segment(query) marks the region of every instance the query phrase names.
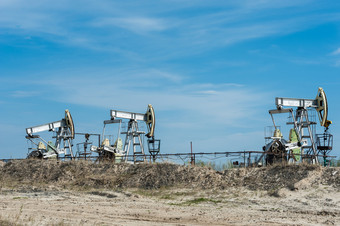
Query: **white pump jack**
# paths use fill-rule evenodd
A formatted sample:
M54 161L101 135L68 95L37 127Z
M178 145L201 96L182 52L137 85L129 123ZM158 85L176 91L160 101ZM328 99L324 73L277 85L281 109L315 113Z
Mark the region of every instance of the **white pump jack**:
M72 151L72 140L74 139L75 133L74 124L70 112L66 108L65 113L65 117L59 121L52 122L37 126L26 128L26 132L27 134L26 138L31 141L34 146L36 146L31 153L29 153L28 157L39 158L47 158L60 157L62 154L65 157L75 158ZM56 132L55 140L55 144L49 141L49 143L40 136L36 134L45 131ZM36 139L40 140L39 144L35 142Z
M273 123L276 131L277 127L275 124L273 115L283 113L290 113L293 120L292 122L287 122L287 124L292 124L297 136L298 142L285 145L287 150L289 150L301 147L302 151L302 154L306 154L312 156L312 161L316 163L318 162L317 153L318 155L315 139L312 130L311 125L316 124L309 119L308 109L315 109L319 117L320 125L324 127L327 132L329 125L333 123L327 119L328 115L328 104L326 96L324 90L320 87L318 90L317 95L315 99L307 99L287 98L283 98L277 97L275 100L277 109L268 111L272 118ZM268 144L264 151L270 150L270 144ZM294 112L293 107L296 108L295 113ZM291 107L289 108L283 108L285 107ZM304 130L308 130L305 132Z
M113 157L122 161L127 162L131 147L132 149L133 162L142 162L146 161L144 147L141 135L146 133L144 131L140 131L139 128L138 122L142 121L146 123L148 131L146 135L148 139L149 149L150 154L155 156L159 153L160 140L154 140L155 120L155 116L154 109L150 103L145 114L141 113L137 113L115 110L110 111L111 120L104 120L103 138L104 138L105 126L109 124L119 123L120 125L124 119L129 120L128 125L126 131L120 132L120 126L119 126L118 135L117 139L114 145L110 145L107 139L103 139L101 147L92 146L90 150L97 152L102 156L107 157ZM125 134L125 138L124 145L122 139L118 136L121 134Z

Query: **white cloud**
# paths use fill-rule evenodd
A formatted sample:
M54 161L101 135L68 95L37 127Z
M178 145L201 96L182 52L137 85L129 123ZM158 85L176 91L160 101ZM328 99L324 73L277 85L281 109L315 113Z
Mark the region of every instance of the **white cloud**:
M37 96L41 94L40 92L36 91L30 91L16 90L18 91L14 91L11 95L12 97L21 98L25 98Z
M156 69L150 68L152 69L137 71L132 72L134 73L133 77L142 77L144 81L144 79L152 82L152 81L164 79L164 80L168 80L168 81L177 83L182 81L187 77L179 75L175 73L171 73L164 71L163 71Z
M218 93L218 91L212 90L206 90L197 92L199 94L204 94L213 95L217 95Z
M105 18L101 19L94 23L95 26L104 27L116 26L119 27L129 30L136 33L145 33L155 31L162 31L166 29L167 29L166 23L161 19L157 18L137 17L127 17L125 18Z
M173 139L173 143L188 139L206 140L210 137L217 138L207 141L205 148L221 139L218 145L223 146L223 138L227 142L241 143L249 136L260 136L253 127L263 128L262 123L256 123L268 117L266 105L272 105L274 95L267 95L265 89L260 90L241 84L228 83L227 79L232 70L218 78L212 73L220 68L231 67L244 67L237 73L241 76L251 64L237 57L232 62L222 57L211 62L204 62L203 52L218 48L221 53L224 47L249 40L277 36L282 36L309 29L330 22L339 21L339 15L328 10L331 6L324 6L316 1L279 1L251 1L253 0L227 2L217 1L104 1L42 1L6 0L0 2L0 28L3 32L1 44L14 43L19 39L30 48L34 49L34 42L49 43L58 43L57 48L50 49L46 44L46 51L52 50L50 59L55 60L52 54L62 52L65 45L71 53L74 47L80 47L90 51L74 50L75 54L69 57L79 57L79 61L65 62L69 59L59 59L66 68L71 64L85 69L55 71L52 65L50 71L45 71L39 79L28 75L26 81L6 82L11 85L19 83L16 92L5 92L13 97L23 97L36 96L29 101L38 105L41 100L56 101L62 103L58 106L78 106L80 110L86 108L106 111L110 108L141 112L149 102L155 106L159 126ZM98 59L101 66L113 64L108 68L88 70L84 65L103 53L102 58ZM95 116L97 121L108 119L81 110L78 114L91 121ZM38 91L43 94L23 90L25 86ZM304 59L298 62L305 64L315 63ZM195 72L207 77L195 79ZM207 52L209 59L220 57ZM333 56L339 56L340 49L333 51ZM254 129L250 132L245 129L250 127ZM222 80L227 83L215 84ZM177 67L184 67L176 72ZM195 66L201 62L205 65ZM339 61L334 66L340 66ZM95 125L92 120L89 125ZM227 137L229 133L236 134ZM203 61L194 61L198 58Z
M340 60L337 60L334 65L336 67L340 67Z
M333 57L333 60L336 60L334 61L336 62L333 61L333 65L332 66L336 67L340 67L340 61L339 57L340 53L340 48L337 48L337 49L330 53L329 55Z
M78 130L100 132L103 120L109 119L109 109L115 109L143 113L150 102L155 108L157 120L157 137L162 138L162 151L168 153L181 152L190 140L194 142L196 151L226 150L224 144L228 141L228 147L239 148L245 146L239 143L240 138L234 139L230 136L237 133L239 138L251 134L247 129L255 127L267 117L266 111L262 107L272 101L271 97L269 101L265 91L253 89L241 84L227 83L223 84L201 83L190 83L190 77L179 73L174 73L158 69L145 70L138 76L134 70L113 71L108 74L95 70L96 76L92 76L91 69L82 71L78 70L47 72L42 72L43 76L27 77L16 84L20 87L24 84L43 93L31 100L32 104L46 101L50 103L60 102L56 106L64 106L55 109L69 108L77 125ZM89 109L104 113L92 114L80 109ZM169 74L169 78L156 79L158 74ZM20 96L25 96L30 92L16 92ZM43 123L51 119L36 118ZM179 78L174 80L170 77L173 73ZM258 128L262 131L262 123ZM42 115L41 111L37 116Z
M339 55L340 53L340 48L337 49L330 54L332 55Z
M57 1L48 1L43 3L39 1L5 1L0 9L0 28L7 28L7 34L40 37L47 40L65 45L78 46L94 50L121 54L133 58L137 55L141 60L151 56L155 59L177 56L192 55L214 48L218 48L249 40L277 35L286 35L332 21L339 21L339 14L313 14L313 8L321 8L319 4L312 1L255 1L242 1L235 3L211 2L200 1L195 3L181 2L177 4L160 1L146 3L117 1L113 2L105 1L94 3L90 1L81 2ZM193 6L203 9L209 7L220 7L218 11L211 13L200 11L190 11ZM136 36L117 30L116 26L125 29L139 35L146 35L145 39L139 40L141 36ZM184 15L183 11L191 12Z
M158 111L167 112L176 112L171 118L179 123L188 123L185 118L194 123L201 121L199 124L203 127L210 123L234 126L236 121L238 126L246 126L246 121L250 120L256 116L257 110L266 99L264 91L263 93L240 84L234 84L188 83L189 81L184 82L180 79L187 76L174 75L176 79L171 78L172 73L153 70L154 74L146 72L142 72L138 75L134 74L89 77L85 75L68 78L68 84L64 83L62 77L59 76L57 80L53 79L47 79L35 81L35 85L44 87L48 84L50 92L43 97L49 99L59 102L99 107L108 109L109 108L132 111L140 111L137 109L145 109L148 103L153 104ZM160 74L166 74L165 80L161 79L155 79ZM183 117L182 121L175 118L178 116Z

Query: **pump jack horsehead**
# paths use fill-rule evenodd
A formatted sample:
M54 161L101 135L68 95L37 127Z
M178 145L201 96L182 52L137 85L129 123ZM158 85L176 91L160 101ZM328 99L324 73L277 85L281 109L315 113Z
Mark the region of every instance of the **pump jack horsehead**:
M318 163L318 156L321 152L325 157L327 152L332 151L333 136L327 132L331 122L328 118L328 104L325 92L322 88L319 88L315 99L276 98L276 105L277 109L269 111L270 116L271 115L275 130L273 137L271 137L272 141L262 148L267 153L266 162L270 164L276 161L300 161L301 157L303 156L313 163ZM283 137L281 132L275 123L273 114L287 113L291 114L292 121L286 124L294 127L290 130L289 141L286 141ZM316 110L321 126L325 128L324 134L313 134L313 127L317 123L311 121L309 115L309 110L314 110Z
M61 157L62 155L66 158L74 158L72 150L72 140L74 139L75 133L74 124L69 110L65 110L65 117L59 121L52 122L37 126L26 128L27 138L32 144L33 148L29 148L30 151L27 158L41 158L39 159L56 158ZM44 131L55 132L55 136L51 138L55 138L55 144L51 141L47 141L37 134Z

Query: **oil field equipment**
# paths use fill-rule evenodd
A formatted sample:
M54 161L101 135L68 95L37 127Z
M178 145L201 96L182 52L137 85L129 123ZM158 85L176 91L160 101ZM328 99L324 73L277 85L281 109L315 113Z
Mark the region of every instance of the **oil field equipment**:
M26 132L27 134L26 139L30 140L31 146L29 149L28 158L38 158L43 159L52 158L57 158L62 156L66 158L74 158L72 150L72 140L74 139L75 133L74 124L69 110L65 110L65 117L59 121L52 122L37 126L26 128ZM45 131L54 132L56 135L51 137L55 139L55 142L47 141L37 134Z
M103 139L100 147L92 146L91 150L99 153L99 159L108 159L115 160L116 162L125 161L123 162L131 161L135 163L138 162L142 162L146 161L142 134L146 134L148 145L148 150L154 161L156 160L156 157L160 150L160 140L154 138L155 124L155 116L154 109L150 103L145 114L121 111L115 110L111 110L110 113L111 119L104 121L104 125L102 139ZM106 126L110 124L118 124L118 129L117 138L112 146L110 143L110 141L105 133ZM147 127L147 132L140 130L139 122L145 122ZM123 120L128 120L126 130L121 132L121 127ZM125 135L125 140L123 141L120 135Z
M76 135L80 135L84 136L85 140L84 142L77 143L77 151L75 155L76 158L78 159L82 159L86 160L88 159L92 159L92 153L91 148L93 144L93 142L91 139L91 137L96 137L98 140L98 146L100 143L100 134L84 133L75 133Z
M265 137L271 139L269 143L266 144L263 149L266 153L266 161L268 165L274 162L288 161L297 162L303 158L308 160L313 163L318 163L318 157L321 153L324 157L332 150L333 140L333 136L328 131L329 126L332 122L327 119L328 113L328 105L326 95L323 89L319 88L315 99L307 99L285 98L277 97L275 101L277 109L269 110L275 130L274 131L273 137ZM286 123L288 125L294 125L290 132L288 141L283 138L279 128L275 123L273 115L283 113L289 113L291 120ZM324 127L324 134L316 134L315 129L316 122L311 119L311 115L313 111L317 113L321 126Z

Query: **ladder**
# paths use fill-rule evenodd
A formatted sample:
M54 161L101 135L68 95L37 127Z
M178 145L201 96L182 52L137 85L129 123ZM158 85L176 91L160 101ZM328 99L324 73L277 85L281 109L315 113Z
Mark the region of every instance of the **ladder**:
M307 109L302 107L298 107L296 111L295 117L293 122L287 122L287 124L294 124L294 127L297 133L298 133L302 144L305 139L309 145L302 145L301 148L302 155L306 154L307 155L312 156L312 160L316 163L318 162L317 154L317 149L315 143L313 130L312 128L316 123L309 120L308 110Z
M67 129L68 128L60 127L55 137L56 139L56 148L58 152L58 155L63 154L64 154L65 159L70 158L68 159L72 159L75 157L72 150L73 145L72 143L72 139L71 135ZM60 145L63 144L62 146Z
M147 161L146 160L143 143L142 140L141 135L146 133L143 131L139 131L138 128L138 123L135 119L131 119L128 124L128 127L126 132L121 132L121 134L125 134L126 136L124 146L124 153L126 153L124 160L126 162L128 161L128 157L130 153L130 149L132 145L133 156L133 159L134 163L143 162Z

